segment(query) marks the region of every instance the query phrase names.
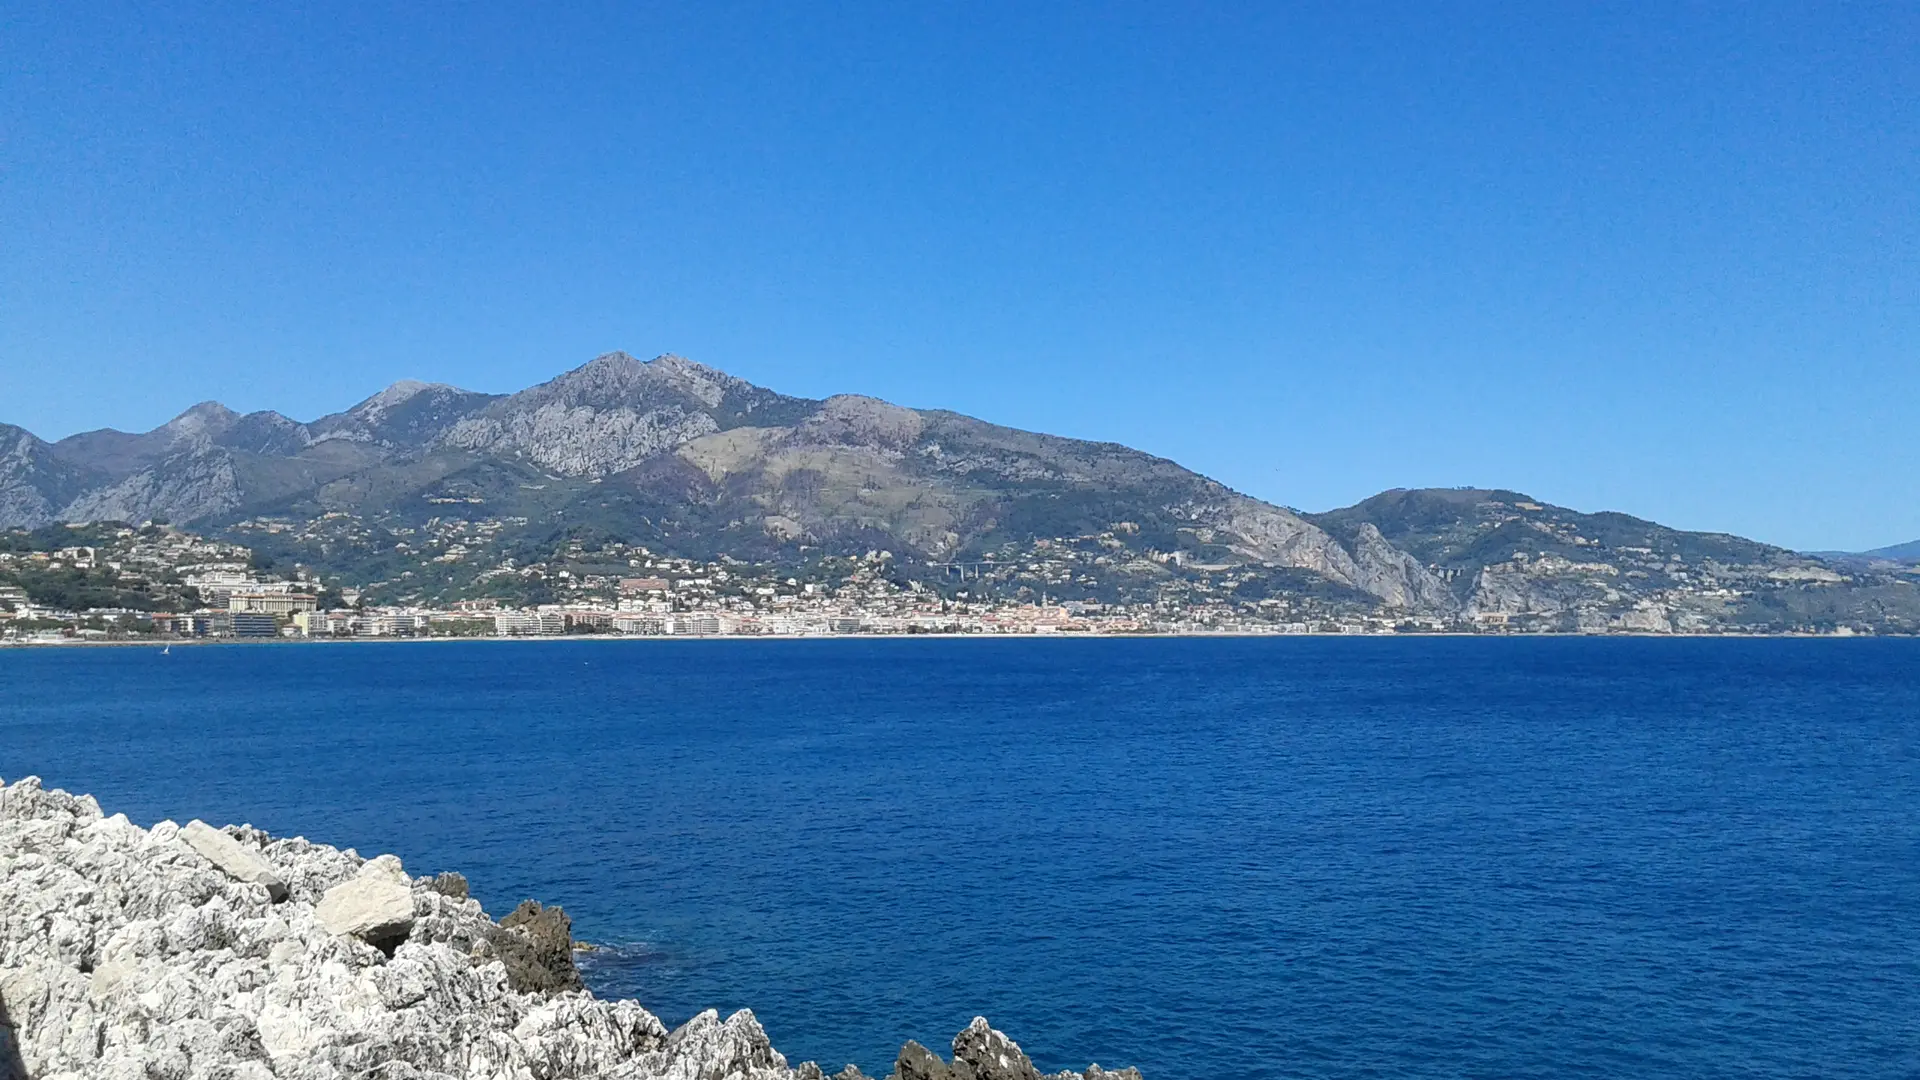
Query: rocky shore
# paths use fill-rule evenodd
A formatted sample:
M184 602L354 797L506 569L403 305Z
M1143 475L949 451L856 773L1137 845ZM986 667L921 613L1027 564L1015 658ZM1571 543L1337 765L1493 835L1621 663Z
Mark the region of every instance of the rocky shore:
M299 838L277 839L250 827L163 822L144 830L120 814L105 816L93 798L44 788L32 776L0 789L0 1080L736 1080L825 1080L813 1062L790 1067L750 1012L700 1014L672 1031L635 1001L598 1001L580 984L565 912L529 902L495 923L456 874L412 878L391 854L371 859ZM1043 1080L1019 1046L978 1017L953 1040L950 1061L911 1041L900 1051L893 1075L898 1080ZM1140 1080L1137 1071L1093 1068L1047 1080ZM855 1080L863 1074L850 1065L835 1076Z

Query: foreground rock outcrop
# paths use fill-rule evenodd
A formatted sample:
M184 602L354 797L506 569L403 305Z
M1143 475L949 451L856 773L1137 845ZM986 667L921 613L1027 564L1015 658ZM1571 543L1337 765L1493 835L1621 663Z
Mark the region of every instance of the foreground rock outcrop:
M710 1010L672 1031L635 1001L596 1001L581 985L571 958L570 924L561 910L528 903L495 924L456 875L411 879L393 855L372 859L297 838L277 839L248 827L160 824L144 830L118 814L106 817L92 798L46 789L29 777L0 790L0 1080L572 1080L824 1080L812 1062L791 1068L748 1010L723 1019ZM1020 1047L978 1018L954 1040L952 1063L910 1042L896 1064L896 1080L1040 1080ZM1054 1079L1139 1076L1095 1068Z

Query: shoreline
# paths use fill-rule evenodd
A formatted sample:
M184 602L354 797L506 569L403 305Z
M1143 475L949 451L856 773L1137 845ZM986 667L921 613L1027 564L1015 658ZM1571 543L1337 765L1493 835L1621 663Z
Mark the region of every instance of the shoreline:
M547 644L570 642L662 643L666 642L845 641L912 640L917 641L1102 641L1205 639L1260 640L1401 640L1438 639L1537 640L1545 639L1726 640L1796 640L1817 641L1920 640L1920 634L1692 633L1619 632L1590 634L1571 632L1494 634L1454 631L1384 634L1294 633L1255 633L1240 631L1207 632L1148 632L1121 634L1052 633L1046 634L865 633L827 634L678 635L590 634L489 636L413 636L294 638L170 638L147 640L0 641L0 650L131 648L164 649L176 644L188 648L232 646L413 645L472 643Z
M462 873L412 876L394 854L373 855L243 826L162 821L146 828L103 810L96 798L51 788L32 775L0 785L0 910L26 915L0 922L0 1077L217 1076L238 1080L352 1080L389 1075L431 1080L674 1080L697 1076L749 1080L829 1080L824 1068L812 1061L790 1064L748 1008L725 1017L708 1008L671 1030L638 1000L600 998L586 985L573 958L572 922L562 908L527 900L496 921L473 896ZM1040 1073L1015 1042L977 1015L952 1041L952 1065L914 1040L900 1047L891 1080L1143 1080L1137 1068ZM831 1080L872 1080L849 1064Z

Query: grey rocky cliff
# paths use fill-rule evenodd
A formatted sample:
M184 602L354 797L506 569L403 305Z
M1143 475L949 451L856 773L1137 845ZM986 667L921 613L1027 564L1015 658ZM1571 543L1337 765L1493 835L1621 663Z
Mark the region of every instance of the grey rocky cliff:
M585 1080L820 1080L825 1074L811 1062L790 1068L750 1012L704 1012L673 1031L635 1001L600 1001L578 986L565 913L529 903L498 924L489 919L458 875L411 879L392 855L374 859L300 839L276 839L250 827L136 826L123 815L105 816L92 798L44 788L32 777L0 788L0 1080ZM956 1062L937 1075L982 1080L1030 1080L1037 1075L1016 1045L978 1019L954 1043ZM1116 1076L1096 1069L1073 1077Z
M99 478L82 467L60 460L54 447L21 428L0 423L0 524L34 528L56 521L60 509Z
M1388 606L1409 611L1451 615L1458 611L1459 604L1447 585L1408 553L1392 545L1372 523L1364 523L1357 528L1353 547L1354 583L1360 588L1383 599Z
M1425 614L1452 614L1459 605L1445 585L1409 554L1391 545L1371 523L1360 526L1349 551L1327 532L1293 512L1236 494L1222 504L1203 508L1195 518L1213 523L1233 540L1234 549L1251 558L1311 571L1379 598L1389 608Z
M59 520L71 522L110 521L140 522L157 517L183 521L215 516L237 507L243 499L231 452L221 447L203 446L170 456L113 484L88 491L60 511Z
M0 521L30 528L44 525L52 520L56 508L42 489L43 461L48 445L22 429L8 425L0 425Z

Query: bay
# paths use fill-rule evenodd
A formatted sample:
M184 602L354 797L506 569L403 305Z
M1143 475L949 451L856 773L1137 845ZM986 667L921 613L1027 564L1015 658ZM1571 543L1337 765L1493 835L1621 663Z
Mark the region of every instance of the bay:
M413 874L459 869L496 917L527 896L564 905L579 937L609 947L587 960L596 991L640 999L673 1025L701 1009L751 1007L786 1054L883 1074L907 1037L938 1045L979 1012L1020 1041L1044 1068L1138 1064L1151 1080L1191 1077L1906 1077L1920 1074L1920 642L1904 640L1320 639L567 641L0 650L0 777L35 774L137 819L231 821L403 858Z

